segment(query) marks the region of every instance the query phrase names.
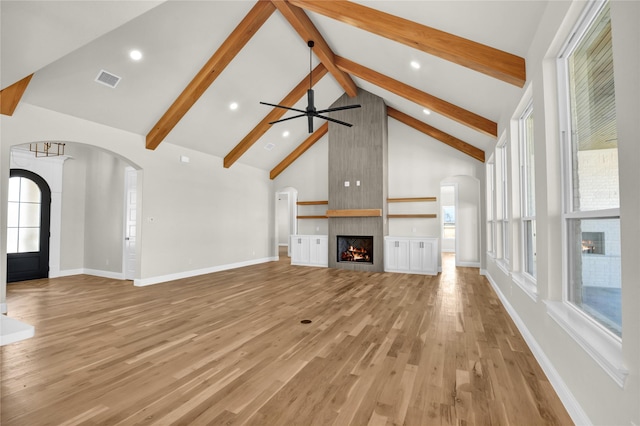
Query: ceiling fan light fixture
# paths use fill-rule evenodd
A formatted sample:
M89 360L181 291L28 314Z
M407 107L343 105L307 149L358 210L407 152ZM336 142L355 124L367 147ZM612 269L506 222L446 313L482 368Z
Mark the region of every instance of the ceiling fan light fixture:
M306 110L299 109L287 106L268 103L264 102L259 103L277 108L285 109L297 112L300 114L286 118L270 122L268 124L273 124L301 117L307 117L308 121L308 127L309 133L313 133L313 118L316 117L352 128L352 124L325 116L320 114L361 107L359 104L325 109L319 111L315 108L314 101L314 92L312 88L312 49L314 46L314 41L310 39L307 43L309 50L309 88L307 91L307 105Z

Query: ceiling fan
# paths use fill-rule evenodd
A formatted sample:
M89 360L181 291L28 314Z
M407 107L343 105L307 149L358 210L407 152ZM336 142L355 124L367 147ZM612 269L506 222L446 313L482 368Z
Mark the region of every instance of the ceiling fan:
M314 41L308 41L309 51L309 62L310 74L309 72L310 87L307 91L307 96L308 104L305 110L298 109L282 105L278 105L264 102L259 102L261 104L298 112L301 114L271 122L268 124L273 124L305 116L308 117L308 125L309 133L313 133L313 118L315 117L337 123L345 126L352 127L352 124L325 116L321 115L322 114L337 111L362 107L358 104L338 107L321 110L316 110L314 103L314 91L310 88L312 87L311 70L311 57L312 49L314 46Z

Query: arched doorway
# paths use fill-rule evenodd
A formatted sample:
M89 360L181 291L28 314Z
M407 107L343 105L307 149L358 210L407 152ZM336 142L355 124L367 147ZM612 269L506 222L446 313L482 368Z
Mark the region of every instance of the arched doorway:
M36 174L27 170L19 169L12 169L10 173L8 199L7 228L7 282L12 282L42 278L48 278L49 272L50 207L51 203L51 191L49 186L43 178Z

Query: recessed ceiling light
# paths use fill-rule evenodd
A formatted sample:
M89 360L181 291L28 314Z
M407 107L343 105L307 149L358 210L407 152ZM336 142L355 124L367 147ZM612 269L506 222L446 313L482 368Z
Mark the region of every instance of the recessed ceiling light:
M289 131L284 131L282 135L282 136L286 138L287 137L291 134L290 133Z
M412 68L416 69L420 69L421 66L419 62L415 61L412 61L410 64Z
M139 61L142 57L142 55L141 51L137 50L131 50L129 54L130 58L135 61Z
M431 113L431 111L427 109L423 109L423 113L427 115L430 115Z
M238 108L238 104L236 102L232 102L229 106L230 109L232 110L236 110Z

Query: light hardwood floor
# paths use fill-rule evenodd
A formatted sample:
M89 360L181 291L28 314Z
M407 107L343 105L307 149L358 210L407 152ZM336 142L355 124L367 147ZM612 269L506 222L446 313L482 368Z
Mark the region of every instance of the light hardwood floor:
M83 276L24 282L7 286L10 315L36 326L36 337L1 348L1 425L71 425L80 424L121 425L143 424L360 425L572 424L571 419L486 279L474 268L455 268L450 257L444 259L443 273L436 277L290 266L287 257L280 261L140 288L133 287L131 282Z

